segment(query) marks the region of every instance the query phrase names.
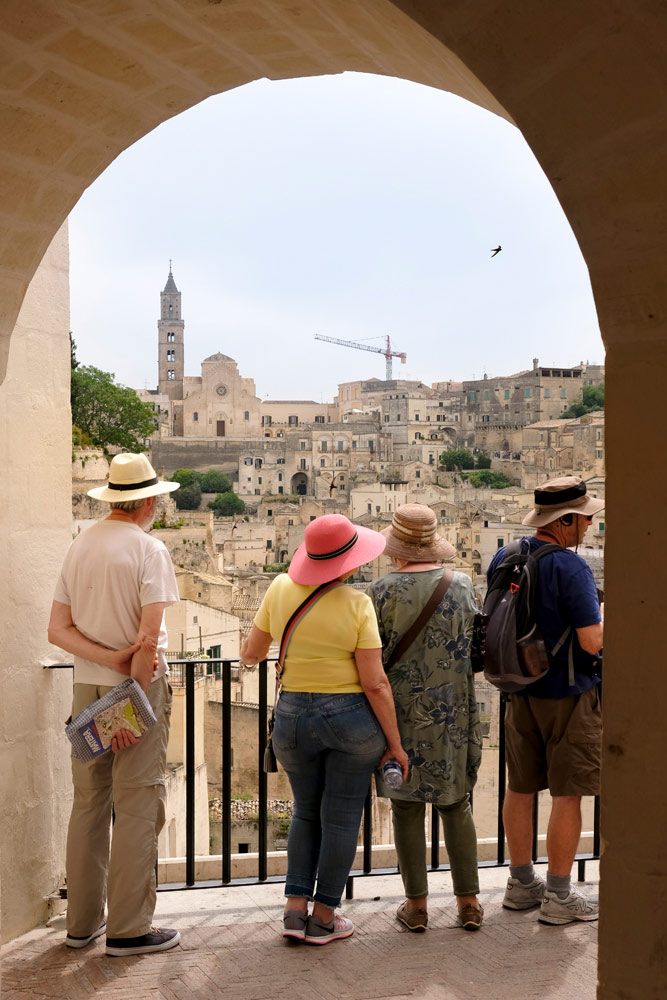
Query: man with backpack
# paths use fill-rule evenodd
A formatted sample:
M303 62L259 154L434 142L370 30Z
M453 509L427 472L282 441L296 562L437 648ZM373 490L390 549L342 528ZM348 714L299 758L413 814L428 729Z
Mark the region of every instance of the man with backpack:
M486 671L488 650L485 656L486 677L505 691L510 690L505 717L508 787L502 811L510 856L510 876L502 905L518 911L540 905L539 921L549 924L563 924L578 920L590 921L598 918L598 905L571 885L571 871L581 832L581 796L599 794L601 712L599 692L603 630L601 608L593 575L585 561L572 548L579 545L593 516L604 507L604 502L588 495L584 480L570 476L549 480L535 490L535 508L522 522L537 529L535 534L498 551L488 568L489 602L493 590L506 585L505 594L495 595L505 607L521 593L524 613L517 609L511 623L516 632L519 661L526 666L523 677L515 675L513 684L504 685ZM547 834L548 869L546 881L534 871L532 860L534 794L547 787L553 799ZM494 611L489 622L490 653L501 657L502 650L493 633ZM533 556L544 546L550 546L537 561Z

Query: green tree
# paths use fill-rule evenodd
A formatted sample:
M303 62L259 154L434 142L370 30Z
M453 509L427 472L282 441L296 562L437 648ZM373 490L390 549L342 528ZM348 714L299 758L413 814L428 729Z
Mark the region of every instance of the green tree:
M216 496L215 500L208 503L208 507L214 511L215 516L228 516L237 513L241 513L245 511L245 504L237 494L231 491L227 491Z
M77 364L71 373L71 399L73 424L92 439L95 444L104 448L115 446L131 452L141 452L145 450L144 440L152 434L157 426L151 404L140 401L134 390L116 383L114 374L102 371L96 367Z
M512 485L511 481L502 473L493 472L489 469L483 469L472 472L466 477L468 482L475 488L479 488L484 486L496 489L500 489L508 487Z
M195 510L199 508L201 500L202 492L198 482L194 482L189 485L183 486L172 494L178 510Z
M604 385L593 385L591 386L584 386L582 393L582 400L571 404L562 414L563 418L577 418L591 411L604 409Z
M201 483L202 474L191 469L187 468L180 468L175 471L171 478L171 481L180 483L181 487L187 487Z
M228 476L221 472L212 469L201 475L200 484L203 493L228 493L231 489L231 482Z
M483 453L479 453L477 457L476 465L477 469L491 469L491 458L487 455Z
M471 451L465 448L443 451L439 460L441 465L448 471L455 471L465 469L474 469L475 465L474 457Z

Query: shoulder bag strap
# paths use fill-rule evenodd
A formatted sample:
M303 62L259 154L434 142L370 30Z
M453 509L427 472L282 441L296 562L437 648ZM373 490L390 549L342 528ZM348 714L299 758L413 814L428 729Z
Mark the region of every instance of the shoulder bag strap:
M276 703L280 689L280 681L284 667L287 650L295 629L299 623L312 607L327 593L332 590L345 585L341 580L335 580L323 584L318 587L297 607L288 620L284 628L280 643L276 674L276 684L274 696L274 708Z
M452 570L446 567L440 579L426 604L417 618L394 647L385 664L386 673L402 656L412 644L427 623L451 584L454 574Z

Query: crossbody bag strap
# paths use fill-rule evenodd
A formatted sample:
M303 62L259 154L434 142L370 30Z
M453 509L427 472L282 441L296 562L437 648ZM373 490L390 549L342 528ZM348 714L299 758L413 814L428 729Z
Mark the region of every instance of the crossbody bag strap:
M280 682L284 667L288 647L296 627L303 618L325 594L332 590L345 585L341 580L334 580L319 586L297 607L288 620L284 628L280 643L277 668L276 684L274 698L274 708L277 701L280 689Z
M398 659L399 660L412 644L429 620L450 586L454 575L453 571L446 567L443 571L442 575L430 597L417 618L393 648L384 666L386 673Z

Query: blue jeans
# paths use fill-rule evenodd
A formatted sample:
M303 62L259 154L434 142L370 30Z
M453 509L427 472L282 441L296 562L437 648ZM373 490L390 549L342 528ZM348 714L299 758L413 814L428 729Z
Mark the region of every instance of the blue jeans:
M285 895L313 899L331 907L338 907L354 860L363 807L372 774L386 747L385 737L363 693L328 693L282 692L277 706L273 742L277 758L288 775L294 798L294 813L288 839L288 868Z

